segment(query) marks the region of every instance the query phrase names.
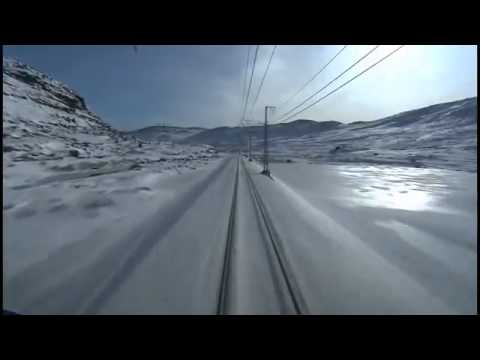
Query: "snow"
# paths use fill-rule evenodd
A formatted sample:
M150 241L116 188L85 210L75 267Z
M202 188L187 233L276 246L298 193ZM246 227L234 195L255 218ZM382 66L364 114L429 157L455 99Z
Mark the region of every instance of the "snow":
M7 201L17 205L3 212L6 229L4 271L7 307L25 313L180 314L215 314L234 180L236 159L225 161L218 159L197 171L187 171L180 175L144 170L52 183L19 191L7 191ZM309 312L319 314L468 314L476 311L476 174L436 169L386 168L299 163L271 165L273 180L258 174L259 163L245 163L272 219ZM240 170L238 204L231 276L229 313L248 314L290 313L289 309L278 294L283 292L275 263L267 260L271 251L253 207L244 171ZM404 190L404 179L408 179L425 198L413 205ZM393 192L405 197L406 207L400 197L394 204L384 201ZM20 215L18 209L32 209ZM371 184L374 172L378 182ZM359 189L376 189L369 193Z
M92 178L69 184L64 182L39 188L33 188L15 193L10 191L10 196L16 196L15 203L25 202L37 211L36 215L29 218L18 218L14 210L4 212L6 229L4 275L7 286L7 306L22 313L39 312L68 313L81 311L80 301L93 296L95 290L102 291L100 274L107 278L115 275L114 269L121 270L122 261L128 261L129 256L136 253L135 249L146 241L156 241L168 232L168 228L175 225L175 212L183 212L189 208L197 195L197 186L206 186L211 178L209 169L217 168L218 160L203 169L185 172L180 175L162 174L146 171L143 175L122 173L106 177ZM211 231L214 226L223 226L214 216L204 222L192 208L189 219L176 227L183 230L189 230L192 235L201 231ZM80 292L78 299L72 299L73 305L67 301L69 294L61 293L57 300L52 300L48 294L49 288L65 281L75 284ZM95 276L86 281L95 281L91 288L68 278L90 266L102 268L94 272ZM204 206L213 212L212 199L216 199L216 204L221 207L220 214L227 205L221 197L215 197L215 187L202 197ZM174 259L180 260L183 249L179 247L175 252L165 252L166 266ZM197 258L208 272L210 262L207 256ZM50 213L49 206L64 204L67 208ZM186 246L201 246L190 241L190 236L179 240ZM57 306L49 308L49 301L58 301ZM212 252L209 247L204 247L203 251L206 255ZM137 266L141 269L149 264L143 261ZM44 298L44 302L35 306L35 300ZM186 256L182 266L187 266L190 258ZM221 181L218 185L232 187L228 183ZM184 271L185 276L194 276L190 271ZM188 302L195 299L188 296L183 299ZM179 274L173 271L174 279L178 279ZM128 276L122 283L130 284ZM152 307L146 307L143 311L151 311ZM198 254L198 250L186 253ZM156 306L153 298L150 306ZM115 256L107 255L114 250ZM157 272L149 276L158 277ZM196 282L197 288L202 283Z
M323 299L310 305L316 313L476 313L476 264L477 260L476 225L476 174L434 169L391 168L382 172L374 167L344 166L297 164L272 164L271 170L274 175L275 186L265 186L265 179L257 184L269 199L268 206L281 232L290 242L285 241L298 273L305 274L303 286L311 299ZM418 187L414 200L403 190L404 178L408 178ZM359 192L363 188L371 188L374 171L377 180L389 185L369 193ZM292 221L292 213L299 214L302 221ZM375 292L368 292L370 282L374 282ZM395 194L398 198L393 202L384 201ZM348 171L356 176L349 180ZM347 296L357 292L362 296ZM332 290L325 290L331 282ZM289 204L288 209L280 204Z
M164 190L163 185L172 175L187 174L193 171L181 167L178 171L165 171L159 172L154 169L139 171L127 171L96 177L82 177L78 179L53 181L45 184L12 191L8 184L14 184L19 182L9 178L6 185L4 180L4 204L10 204L10 208L4 211L4 223L6 227L6 236L4 240L8 255L4 275L8 278L29 266L46 258L52 250L78 240L92 232L100 225L106 228L110 226L117 227L117 221L131 223L154 209L157 204L173 197L175 193ZM50 224L46 228L43 224Z

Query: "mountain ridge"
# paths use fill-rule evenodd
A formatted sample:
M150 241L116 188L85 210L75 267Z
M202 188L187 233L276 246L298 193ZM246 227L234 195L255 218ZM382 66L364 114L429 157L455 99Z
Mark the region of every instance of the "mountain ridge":
M269 135L271 138L282 137L300 137L306 135L313 135L337 128L346 128L350 127L365 128L374 127L388 124L391 126L404 126L411 122L416 122L423 113L431 114L444 108L457 105L460 106L464 103L476 104L476 96L463 99L430 105L405 111L382 118L368 121L356 121L348 123L344 123L333 120L321 121L310 119L297 119L289 122L269 124ZM263 137L263 124L244 126L222 126L211 128L174 126L152 126L130 131L128 133L146 140L155 140L155 136L147 135L150 130L158 131L160 128L164 136L162 140L178 141L182 143L205 143L216 146L231 142L232 141L219 139L220 136L231 137L240 137L245 131L250 133L254 137ZM175 138L173 137L169 138L169 132L176 132L184 130L195 130L193 134ZM406 121L405 118L415 114L415 117ZM466 109L458 109L457 111L466 111Z

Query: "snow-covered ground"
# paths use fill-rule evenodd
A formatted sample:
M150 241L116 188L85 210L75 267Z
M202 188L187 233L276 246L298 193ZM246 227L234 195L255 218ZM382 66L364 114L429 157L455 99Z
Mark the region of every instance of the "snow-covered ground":
M302 301L302 314L476 314L476 266L477 262L476 223L476 175L471 173L429 169L319 165L304 163L271 165L273 180L259 174L259 164L245 162L245 167L240 167L228 283L227 313L248 314L294 313L262 223L256 212L246 177L249 172L274 226L297 297ZM214 314L217 310L219 288L223 273L235 179L236 157L226 160L217 160L197 171L174 176L105 177L104 184L94 183L78 199L72 194L56 201L54 188L31 188L23 195L53 208L40 210L33 216L4 212L6 235L4 243L4 303L9 309L23 313L175 314ZM118 189L131 188L131 193L117 192L105 184L124 181Z
M285 242L301 283L314 313L476 313L477 295L477 207L476 174L446 170L384 166L324 165L298 163L294 164L272 164L271 168L275 184L268 186L264 181L257 184L268 200L266 204L278 227L278 231L285 236Z
M38 308L23 307L23 303L29 301L31 295L38 295L38 291L42 290L40 301L45 300L44 306L48 306L48 296L45 292L49 287L81 270L90 266L110 248L118 247L119 251L115 260L121 261L122 257L128 256L140 241L141 233L149 229L142 224L154 215L154 220L146 225L159 227L158 235L161 235L162 223L177 204L183 193L205 175L205 170L217 165L217 159L203 169L195 171L180 168L180 175L175 171L156 172L152 169L138 172L123 172L110 175L56 182L24 189L4 191L4 202L17 205L4 212L4 302L7 308L24 313L37 312ZM91 296L103 280L104 273L91 274L94 285L86 289L73 282L73 287L66 289L73 294L82 290L81 296ZM105 260L105 272L109 274L118 268ZM52 312L66 311L64 306L48 310ZM79 308L73 308L66 312L77 312ZM16 282L18 278L22 279L20 284Z

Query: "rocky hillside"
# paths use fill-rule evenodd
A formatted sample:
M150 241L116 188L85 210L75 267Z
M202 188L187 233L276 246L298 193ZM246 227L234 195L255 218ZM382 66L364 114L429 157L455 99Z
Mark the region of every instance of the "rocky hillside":
M11 59L3 59L3 153L11 153L12 160L45 160L61 158L65 156L84 157L105 157L119 143L123 141L133 141L119 132L113 129L87 108L84 99L65 85L26 65Z
M312 134L294 138L285 138L272 141L271 152L279 157L292 156L297 156L310 159L314 161L339 162L361 162L368 163L405 165L419 167L433 167L459 170L476 171L477 129L477 98L471 98L457 101L435 105L402 113L376 121L345 124L319 134ZM255 143L260 146L260 140Z
M13 167L22 162L36 161L45 169L56 171L96 170L100 169L112 171L125 168L139 169L152 163L160 163L175 166L197 159L205 161L214 156L216 152L209 145L187 146L175 146L163 143L150 143L139 139L130 134L123 133L114 129L89 109L84 99L69 87L33 68L16 60L3 58L3 151L4 169ZM42 172L38 169L33 175L38 175ZM9 177L10 171L5 175L4 170L4 179Z
M202 132L207 129L196 127L190 127L182 128L184 127L162 126L152 126L128 132L128 134L143 140L145 141L168 142L180 142L187 138L195 135Z

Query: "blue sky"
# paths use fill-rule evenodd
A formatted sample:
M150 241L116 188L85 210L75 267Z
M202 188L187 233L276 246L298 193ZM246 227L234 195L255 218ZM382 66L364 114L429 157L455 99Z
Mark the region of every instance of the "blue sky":
M32 66L65 83L84 97L90 109L119 129L133 129L164 123L171 125L209 127L238 125L241 114L242 92L248 46L201 46L139 46L137 54L130 45L67 46L23 45L19 46L4 46L4 56L13 57ZM296 117L317 120L334 120L345 122L373 120L407 110L442 102L477 96L477 46L437 45L407 45L389 58L337 92ZM293 94L325 64L342 46L338 45L280 45L277 49L257 105L248 117L257 122L263 120L263 105L279 105ZM373 45L350 45L308 86L296 98L277 110L277 114L282 114L322 87L373 47ZM397 46L382 45L368 57L311 101L317 99L361 71ZM273 46L267 45L259 47L257 66L253 78L251 100L255 95Z

